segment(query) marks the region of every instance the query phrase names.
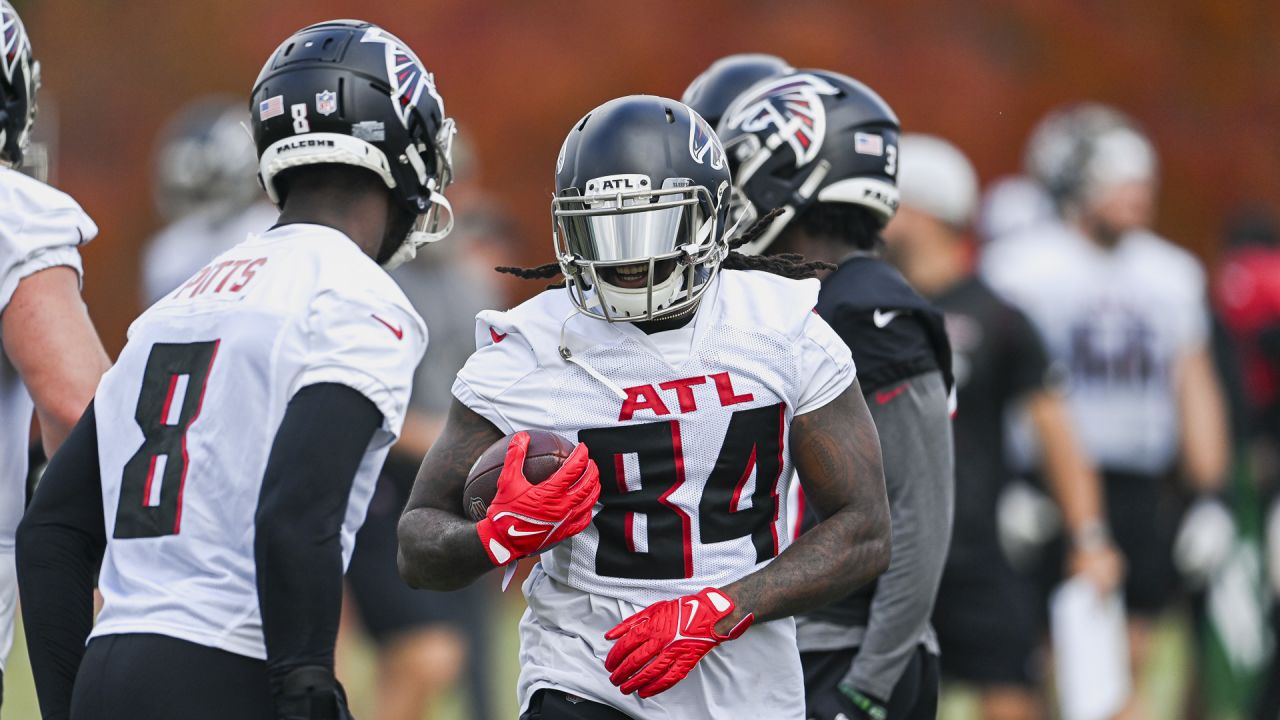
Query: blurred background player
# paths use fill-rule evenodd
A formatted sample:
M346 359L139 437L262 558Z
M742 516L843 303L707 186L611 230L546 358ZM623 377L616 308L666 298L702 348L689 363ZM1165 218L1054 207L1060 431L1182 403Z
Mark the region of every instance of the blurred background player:
M0 608L0 675L12 645L17 597L14 557L14 535L25 508L29 434L33 411L38 418L44 453L53 455L83 413L102 374L110 364L80 296L82 266L77 247L95 238L98 228L71 197L18 171L25 161L35 121L40 71L23 23L7 0L0 0L0 28L6 46L0 56L0 211L0 429Z
M992 720L1029 720L1043 716L1036 652L1040 644L1040 599L1029 576L1014 569L1004 554L998 534L998 499L1011 477L1006 461L1004 423L1008 410L1025 403L1044 454L1041 459L1050 490L1059 504L1071 544L1070 571L1087 575L1103 593L1113 591L1120 579L1120 558L1112 546L1102 508L1100 481L1078 446L1041 340L1023 313L999 299L974 272L975 247L969 233L978 198L978 177L966 157L950 143L933 136L906 134L900 139L898 184L901 204L885 231L888 253L913 287L944 311L953 357L959 409L954 421L956 469L956 511L950 549L932 620L938 633L944 677L971 684L981 692L982 717Z
M839 601L798 617L798 640L804 666L808 717L825 720L843 717L935 718L939 685L938 648L929 620L950 537L954 481L950 420L951 356L941 316L910 288L899 273L879 257L884 245L878 234L897 209L898 117L873 90L848 77L827 71L803 70L775 76L753 85L733 101L719 125L747 219L761 218L771 211L781 211L760 236L743 246L750 251L782 256L793 254L836 265L824 278L815 311L826 319L852 352L862 390L879 433L893 525L893 549L890 567L877 581ZM820 517L811 509L803 514L803 528L809 531Z
M400 432L414 370L427 346L426 326L383 268L412 258L418 246L448 234L449 151L454 130L431 76L400 39L369 23L341 20L309 26L287 38L265 63L251 95L261 183L281 211L277 224L221 255L136 320L119 361L104 378L89 409L48 469L17 536L28 643L43 712L47 717L238 718L337 720L350 717L332 658L342 599L342 577L387 451ZM90 593L97 563L104 607L94 625Z
M149 241L142 262L142 302L144 309L178 287L211 259L243 241L249 233L262 233L275 223L279 211L267 202L255 178L257 164L252 141L246 130L249 117L242 102L226 96L207 96L189 103L170 120L159 136L153 167L153 190L156 207L169 224Z
M987 249L982 270L994 289L1024 311L1043 337L1051 360L1063 365L1073 426L1086 452L1102 472L1109 526L1126 561L1125 599L1130 619L1129 645L1137 678L1145 668L1152 620L1177 597L1178 569L1201 582L1222 558L1233 534L1231 516L1215 495L1224 488L1227 466L1227 431L1222 394L1210 354L1204 272L1194 257L1151 232L1157 179L1156 153L1149 140L1129 118L1106 106L1081 104L1053 112L1038 125L1027 148L1028 172L1052 195L1061 218L998 240ZM1179 531L1180 489L1196 498ZM1026 434L1018 434L1014 448L1024 465L1031 452ZM1131 703L1129 710L1139 716L1144 710Z
M705 121L683 103L652 96L627 96L596 107L575 124L560 149L553 206L557 263L511 272L533 279L565 274L567 286L551 289L510 311L481 314L477 335L490 337L468 361L454 386L455 401L442 437L426 457L400 528L402 568L409 582L448 588L464 586L494 567L544 550L524 588L529 607L521 624L521 673L518 689L525 718L803 717L803 682L791 617L877 575L887 562L888 520L875 437L847 350L812 309L818 283L790 280L813 273L810 263L730 254L725 235L731 192L723 148ZM462 484L476 455L505 434L527 428L551 429L580 441L594 460L590 490L567 482L585 471L573 456L550 479L530 488L518 477L522 450L518 433L487 517L476 524L463 516ZM794 544L787 541L785 496L794 461L827 519ZM592 490L602 506L592 518Z

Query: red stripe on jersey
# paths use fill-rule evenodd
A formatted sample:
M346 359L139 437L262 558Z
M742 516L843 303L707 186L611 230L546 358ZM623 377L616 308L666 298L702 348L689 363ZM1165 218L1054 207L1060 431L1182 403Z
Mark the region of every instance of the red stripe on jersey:
M738 512L741 495L746 483L756 466L757 461L756 446L753 444L748 461L745 467L744 471L733 492L730 504L730 512ZM757 483L762 482L763 478L757 477Z
M175 391L180 374L171 374L171 376L166 397L160 417L160 424L165 425L169 424L168 420Z
M619 453L614 455L615 471L615 477L618 488L621 493L625 493L629 492L626 481L624 458L623 454ZM634 537L634 512L627 512L624 522L624 533L627 549L631 552L636 552Z
M214 343L213 351L209 363L209 371L205 373L205 376L197 402L195 411L190 421L184 429L182 436L182 454L183 458L182 475L178 491L174 531L175 535L180 532L183 504L183 495L185 487L185 481L189 462L187 448L187 430L194 424L200 414L213 364L215 363L221 340L217 339Z
M680 429L678 422L672 420L671 425L674 453L676 482L659 497L658 501L680 517L682 525L682 539L685 573L685 578L693 577L693 565L691 531L691 520L688 514L681 508L670 501L669 497L685 483L685 472Z
M634 537L634 526L635 512L627 511L624 525L624 532L626 545L629 552L636 553Z
M149 499L151 495L152 484L154 477L158 455L152 455L150 459L149 469L142 496L142 504L145 508L149 506Z

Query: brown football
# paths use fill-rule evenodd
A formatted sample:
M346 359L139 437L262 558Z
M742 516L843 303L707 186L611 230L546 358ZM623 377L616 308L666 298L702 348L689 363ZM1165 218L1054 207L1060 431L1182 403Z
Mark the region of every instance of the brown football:
M514 434L507 436L496 442L483 452L473 466L464 485L463 506L473 521L479 521L486 516L489 504L496 495L498 478L502 470L508 446ZM537 484L547 479L559 469L574 449L575 444L552 432L541 430L527 430L530 440L523 468L525 477L530 484Z

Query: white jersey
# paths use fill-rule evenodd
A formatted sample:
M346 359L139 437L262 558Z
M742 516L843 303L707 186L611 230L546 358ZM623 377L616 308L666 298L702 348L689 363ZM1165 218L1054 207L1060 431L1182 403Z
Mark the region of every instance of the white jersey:
M1025 311L1044 338L1051 357L1066 374L1068 402L1082 443L1095 462L1107 469L1153 474L1164 473L1174 464L1180 438L1174 373L1179 359L1207 343L1208 325L1204 273L1192 255L1148 232L1128 233L1113 249L1102 248L1067 226L1048 223L1028 232L1027 237L1013 236L993 244L983 262L983 271L993 287ZM1026 463L1033 452L1027 432L1014 436L1015 460Z
M260 659L266 657L259 610L254 553L254 519L269 451L290 399L304 386L334 382L358 390L379 408L384 420L366 452L354 480L340 537L345 568L387 451L401 430L414 369L426 349L426 327L390 277L343 234L319 225L288 225L254 236L216 259L135 320L117 364L104 377L95 399L104 514L109 539L99 581L105 604L92 634L158 633Z
M478 349L459 374L453 390L459 400L507 433L537 427L586 443L601 472L601 508L589 529L541 556L549 576L578 590L645 604L733 582L778 554L787 544L785 500L792 473L787 431L793 416L825 405L853 382L854 366L847 347L813 309L819 282L788 280L760 272L724 271L702 301L693 322L679 330L647 335L630 323L609 323L577 315L566 291L550 290L508 312L488 311L478 314ZM564 341L575 362L565 361L560 352L562 325Z
M229 215L224 207L208 207L191 212L163 229L149 241L144 254L142 268L143 302L148 306L176 288L215 257L237 245L249 234L264 232L275 224L280 212L268 203L260 202Z
M77 247L97 236L98 228L70 196L14 170L0 167L0 319L22 280L35 273L56 266L66 266L81 274L82 268ZM0 552L13 553L15 530L23 514L29 437L33 410L33 402L21 378L0 345Z

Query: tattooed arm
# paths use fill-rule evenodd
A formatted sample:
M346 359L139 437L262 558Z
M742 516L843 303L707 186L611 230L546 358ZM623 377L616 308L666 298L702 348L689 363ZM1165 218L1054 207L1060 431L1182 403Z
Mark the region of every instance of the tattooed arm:
M452 404L443 431L426 456L416 478L408 503L398 525L399 546L398 563L401 575L410 586L421 589L454 590L465 587L494 566L482 546L473 522L466 517L462 503L464 482L473 463L489 446L503 437L503 433L490 422L455 399Z
M769 621L819 607L874 579L887 568L890 556L890 522L878 435L858 383L854 382L843 394L822 408L796 417L791 426L789 439L796 469L804 481L806 500L812 502L823 520L763 568L723 588L735 602L736 609L717 624L716 632L727 633L748 613L754 613L756 621Z

